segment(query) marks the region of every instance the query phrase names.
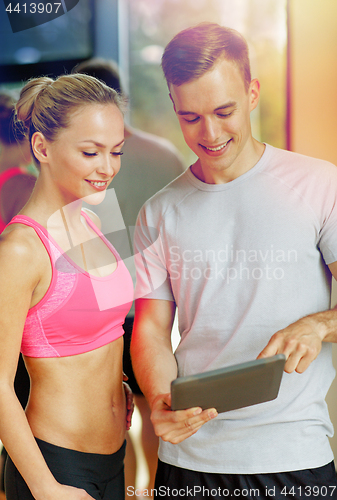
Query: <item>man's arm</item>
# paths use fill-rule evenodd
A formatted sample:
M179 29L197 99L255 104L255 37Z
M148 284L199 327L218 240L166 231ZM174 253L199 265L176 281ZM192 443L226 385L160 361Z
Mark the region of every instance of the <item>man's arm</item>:
M133 367L138 383L149 403L151 410L151 418L156 434L164 440L175 444L182 441L196 432L206 422L217 416L216 409L201 410L201 408L191 408L186 410L172 411L171 406L170 387L171 381L177 377L177 366L171 344L171 333L175 311L175 303L167 300L151 299L137 299L134 325L131 344L131 354Z
M284 329L277 332L272 336L269 342L259 355L258 358L266 357L281 353L285 354L287 358L285 366L285 371L289 373L295 371L299 373L303 373L314 359L318 356L323 342L337 342L337 308L330 310L310 315L302 318ZM337 261L328 266L333 276L337 281Z

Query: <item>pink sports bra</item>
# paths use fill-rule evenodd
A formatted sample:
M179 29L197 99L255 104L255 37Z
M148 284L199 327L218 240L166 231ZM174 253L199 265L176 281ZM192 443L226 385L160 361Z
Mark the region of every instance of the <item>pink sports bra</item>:
M13 167L6 170L0 174L0 193L3 186L7 181L13 177L20 175L27 175L28 173L27 169L19 167ZM2 218L0 213L0 233L3 231L6 226L5 222Z
M47 292L40 302L29 310L24 327L21 350L24 355L37 358L70 356L90 351L112 342L123 335L123 323L132 303L133 297L133 285L131 277L125 265L116 251L87 215L81 212L88 224L104 242L115 256L117 261L117 267L113 273L105 277L98 277L91 275L77 266L58 245L45 228L29 217L22 215L15 216L9 224L20 223L34 228L45 247L49 255L52 267L52 279Z

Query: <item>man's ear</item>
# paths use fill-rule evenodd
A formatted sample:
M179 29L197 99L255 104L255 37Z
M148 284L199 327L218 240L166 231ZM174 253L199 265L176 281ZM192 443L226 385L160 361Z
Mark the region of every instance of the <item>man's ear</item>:
M32 137L31 140L32 150L37 160L41 163L46 163L47 161L47 142L45 138L42 133L38 132L35 132Z
M171 93L169 93L169 96L172 102L175 113L176 111L176 109L174 101Z
M260 93L260 84L258 80L259 79L253 79L250 84L248 92L249 92L250 102L250 111L251 111L257 107L259 101Z

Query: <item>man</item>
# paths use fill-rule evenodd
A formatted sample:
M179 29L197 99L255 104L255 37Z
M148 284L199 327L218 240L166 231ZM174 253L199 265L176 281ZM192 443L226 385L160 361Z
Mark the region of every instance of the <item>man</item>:
M138 258L138 298L131 352L136 376L150 404L155 431L161 438L156 486L168 498L176 494L198 498L235 496L241 498L306 498L323 497L326 489L331 498L337 498L337 485L332 453L328 440L333 431L324 399L334 375L331 357L331 342L337 341L337 311L330 309L331 276L337 277L337 168L329 163L277 149L259 142L251 136L250 113L258 104L260 88L258 80L251 80L247 44L238 32L215 24L205 23L180 33L166 46L162 63L172 102L187 144L199 158L185 173L145 204L140 214L135 239ZM217 415L214 409L203 410L196 408L173 412L170 408L170 383L174 378L218 368L283 352L288 360L277 400ZM174 357L170 345L170 331L177 306L181 340Z

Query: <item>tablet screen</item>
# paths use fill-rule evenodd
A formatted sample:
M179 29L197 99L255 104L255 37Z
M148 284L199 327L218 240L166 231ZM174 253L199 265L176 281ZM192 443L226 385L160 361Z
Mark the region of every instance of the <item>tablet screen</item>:
M172 410L186 409L199 406L203 409L214 408L220 413L265 402L276 398L278 394L286 359L282 353L268 358L264 358L190 376L178 378L171 383Z

